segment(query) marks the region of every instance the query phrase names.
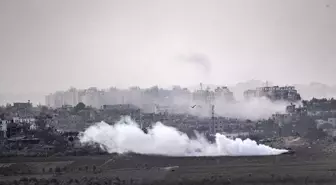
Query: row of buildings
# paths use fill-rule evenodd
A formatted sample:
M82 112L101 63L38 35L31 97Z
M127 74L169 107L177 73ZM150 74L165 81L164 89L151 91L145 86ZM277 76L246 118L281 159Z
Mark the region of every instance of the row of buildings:
M46 96L45 100L46 106L55 108L60 107L65 105L74 106L81 102L89 106L100 108L104 105L123 104L133 104L145 109L150 105L152 110L154 105L166 106L179 105L189 105L192 103L197 103L201 104L206 103L212 103L217 100L227 102L231 102L235 100L233 92L230 91L228 87L224 86L213 89L208 88L203 89L201 84L201 88L193 92L186 88L183 88L176 86L171 89L163 89L156 86L145 89L141 89L138 87L134 87L127 89L121 89L113 88L102 90L93 87L88 89L80 90L72 88L66 91L61 91L50 94ZM254 97L265 97L275 101L278 100L284 100L292 102L301 100L300 94L297 91L294 86L286 86L284 87L274 86L272 87L262 87L252 90L248 90L244 92L245 99L250 99Z
M12 107L7 107L1 110L8 115L14 115L9 118L4 118L0 117L0 140L16 143L19 141L24 145L26 142L33 143L45 136L36 134L41 132L41 128L54 128L63 133L71 133L68 131L80 131L97 122L104 121L111 124L115 123L119 120L121 115L129 115L134 120L141 125L141 128L148 128L151 124L159 121L166 125L172 126L186 133L192 134L194 130L204 133L212 135L216 133L222 133L229 137L248 137L249 135L278 136L289 136L296 134L303 136L312 131L312 128L320 128L336 137L336 109L331 109L327 111L320 111L307 109L305 105L297 107L294 103L287 106L287 113L277 113L267 120L249 120L223 117L215 115L215 106L212 105L212 117L200 117L187 114L172 114L150 113L143 113L139 107L129 104L105 105L98 109L91 107L87 107L83 109L74 111L76 108L64 106L59 108L32 107L29 103L14 103ZM34 116L30 117L22 116L16 116L23 110ZM59 146L53 142L45 142L48 145ZM223 86L221 89L217 89L217 93L226 90ZM43 126L40 121L44 121L47 126ZM50 116L41 117L41 114ZM41 112L34 113L37 109ZM28 135L26 133L37 133ZM66 138L60 139L68 141ZM48 146L48 150L53 147Z
M273 101L283 100L293 102L300 101L301 99L301 97L297 90L296 90L294 86L287 86L281 87L277 86L274 86L270 87L260 87L252 90L248 90L244 92L244 97L245 99L249 99L257 97L265 97Z
M61 91L50 94L45 97L46 106L55 108L64 106L65 105L74 106L81 102L89 106L96 108L100 108L104 105L125 104L133 104L145 109L150 105L152 110L155 105L165 106L189 104L194 101L207 102L212 102L216 99L222 98L224 100L230 101L234 100L233 93L226 87L218 87L214 90L206 89L205 90L201 89L194 92L189 91L188 89L177 86L170 90L164 89L155 86L147 89L142 89L135 87L125 90L113 88L105 90L100 90L96 88L91 88L83 90L72 88L66 91Z

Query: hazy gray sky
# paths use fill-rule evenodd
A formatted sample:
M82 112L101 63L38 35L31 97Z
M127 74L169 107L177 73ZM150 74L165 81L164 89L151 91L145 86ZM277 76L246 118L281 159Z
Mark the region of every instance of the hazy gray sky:
M93 86L103 88L111 86L126 87L132 85L148 86L156 84L164 86L175 84L190 85L202 82L216 84L231 84L252 79L268 80L278 83L308 83L314 80L332 85L336 76L336 2L332 0L175 0L105 0L0 0L0 91L11 92L64 90L70 86L81 88Z

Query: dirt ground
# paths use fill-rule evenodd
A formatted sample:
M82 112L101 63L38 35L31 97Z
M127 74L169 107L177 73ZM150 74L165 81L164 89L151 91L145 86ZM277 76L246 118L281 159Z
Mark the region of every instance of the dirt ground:
M0 158L0 165L11 163L17 166L24 165L29 167L29 173L19 174L7 174L0 177L1 184L22 180L22 176L27 179L40 179L58 184L167 184L249 184L253 185L260 184L336 184L336 155L327 155L321 152L323 150L318 147L311 147L309 148L297 148L295 154L290 155L248 157L176 157L154 156L132 154L124 155L84 156L70 157L63 157L29 158L25 157L17 158Z

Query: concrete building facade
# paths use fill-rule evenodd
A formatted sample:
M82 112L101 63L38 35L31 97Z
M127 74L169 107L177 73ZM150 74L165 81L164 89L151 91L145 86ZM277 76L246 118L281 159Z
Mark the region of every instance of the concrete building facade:
M294 86L287 86L281 87L277 86L274 86L270 87L261 87L257 88L254 90L248 90L244 92L244 98L247 99L256 98L265 97L273 101L277 101L280 100L294 102L301 100L301 96L300 95L297 91Z

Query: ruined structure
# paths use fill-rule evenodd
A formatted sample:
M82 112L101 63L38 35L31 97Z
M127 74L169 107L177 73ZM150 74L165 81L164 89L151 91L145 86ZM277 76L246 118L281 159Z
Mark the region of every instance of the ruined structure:
M248 90L244 92L244 98L247 99L256 98L265 97L273 101L283 100L284 101L294 102L302 100L300 95L297 91L294 86L286 86L282 87L276 86L272 86L274 87L261 87L257 88L254 90Z
M209 87L204 90L203 91L202 86L201 84L201 89L194 92L193 95L192 99L197 102L204 103L212 104L213 102L217 100L222 101L233 101L234 99L234 97L233 92L232 92L225 86L216 87L216 89L212 90Z

